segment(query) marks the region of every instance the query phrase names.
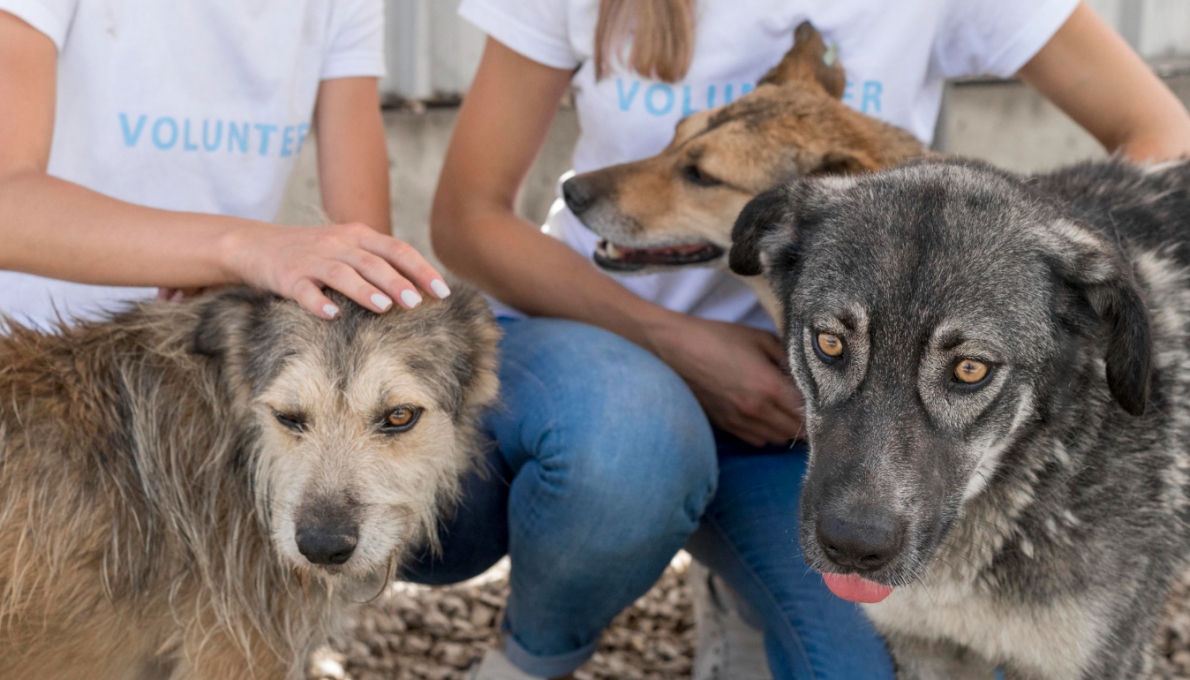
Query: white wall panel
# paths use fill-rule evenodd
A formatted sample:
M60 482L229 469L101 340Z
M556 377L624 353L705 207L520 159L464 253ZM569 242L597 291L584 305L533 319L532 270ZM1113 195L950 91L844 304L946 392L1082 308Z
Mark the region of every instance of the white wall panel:
M1139 36L1136 45L1141 54L1147 58L1190 55L1190 0L1122 0L1126 2L1140 4Z
M456 95L464 92L473 76L483 47L484 36L480 31L457 17L458 0L386 0L389 77L381 84L384 93L415 99ZM1118 30L1146 59L1172 56L1190 56L1190 0L1086 0L1094 9ZM732 0L702 0L712 2L728 2Z
M422 99L443 95L456 95L465 90L474 74L482 50L484 38L482 32L457 17L456 11L460 0L386 0L388 78L380 85L385 93L409 98Z

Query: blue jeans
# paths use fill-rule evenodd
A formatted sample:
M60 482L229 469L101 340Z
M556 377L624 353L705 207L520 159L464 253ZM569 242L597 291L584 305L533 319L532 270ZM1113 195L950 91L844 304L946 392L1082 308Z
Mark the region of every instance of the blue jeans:
M442 532L442 555L426 555L406 568L405 579L432 585L459 582L483 572L505 554L511 555L511 591L504 621L505 652L513 663L532 675L552 677L570 673L591 657L603 627L650 588L682 546L732 584L763 624L769 661L775 680L834 678L852 680L893 678L893 671L884 644L856 606L830 595L819 575L805 565L798 545L797 510L806 459L804 448L755 448L712 427L686 384L664 362L624 339L588 325L553 319L504 319L500 374L503 403L484 422L495 444L487 457L487 470L467 477L462 505Z

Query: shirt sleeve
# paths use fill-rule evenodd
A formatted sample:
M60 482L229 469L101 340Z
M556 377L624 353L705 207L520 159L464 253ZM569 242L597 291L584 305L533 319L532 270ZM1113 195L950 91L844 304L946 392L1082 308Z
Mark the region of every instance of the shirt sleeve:
M24 21L51 39L60 52L63 46L78 4L78 0L0 0L0 11L6 11Z
M935 43L935 55L943 74L947 77L986 75L1009 77L1013 75L1044 47L1070 16L1080 0L949 0L948 14L940 24Z
M382 77L386 74L384 45L385 21L383 0L339 0L334 3L328 49L323 61L321 80L350 77Z
M567 0L463 0L458 11L460 16L473 24L496 40L529 59L554 68L572 70L579 66L580 62L568 38L567 15Z

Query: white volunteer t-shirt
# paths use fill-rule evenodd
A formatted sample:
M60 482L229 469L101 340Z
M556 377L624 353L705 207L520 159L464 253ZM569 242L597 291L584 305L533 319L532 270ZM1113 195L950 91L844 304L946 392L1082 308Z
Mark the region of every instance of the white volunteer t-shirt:
M552 67L574 71L573 82L581 131L574 154L575 171L583 172L655 155L671 141L675 124L687 114L728 103L751 90L756 82L792 45L794 28L809 19L829 43L838 42L840 60L848 75L843 101L858 110L910 131L927 144L932 140L945 78L966 75L1012 75L1043 47L1074 10L1078 0L702 0L698 0L695 54L686 79L674 85L650 80L620 66L597 83L593 59L598 0L463 0L458 13L495 39L528 58ZM747 287L727 274L706 268L654 275L615 277L627 288L668 308L708 318L773 328ZM565 209L553 218L567 243L588 258L598 239Z
M320 80L354 76L383 76L383 0L0 0L0 9L12 13L51 38L59 50L56 119L48 173L118 199L156 208L272 220L278 212L289 175L308 133ZM0 272L0 312L28 324L48 329L57 318L92 317L102 310L119 308L124 301L152 296L153 289L100 287L69 283L15 272Z

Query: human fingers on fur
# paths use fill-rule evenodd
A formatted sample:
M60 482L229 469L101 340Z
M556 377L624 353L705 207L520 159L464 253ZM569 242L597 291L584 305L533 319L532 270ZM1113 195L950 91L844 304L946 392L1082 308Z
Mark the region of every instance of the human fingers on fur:
M757 391L746 389L727 394L696 390L696 395L713 424L754 446L763 446L767 444L781 444L791 441L800 430L801 422L792 423L766 398Z
M779 424L781 430L789 434L791 439L796 437L802 429L803 421L803 406L800 395L789 379L783 374L779 374L779 378L772 381L765 392L765 417Z
M763 437L765 443L785 443L796 439L802 428L802 419L800 413L791 409L772 394L757 393L752 395L752 401L739 407L739 411L745 418L745 426L756 435Z
M288 296L297 301L304 309L321 318L328 319L335 319L341 310L325 295L320 287L310 279L300 279L294 283L291 291Z
M367 280L352 264L337 259L324 262L316 276L323 284L342 293L364 308L380 313L388 311L393 305L393 299ZM420 301L420 296L415 300L407 296L402 302L409 308L416 307Z
M417 290L413 283L396 271L387 261L365 250L358 249L346 256L347 261L370 282L379 288L389 298L400 302L403 307L411 309L420 304L422 300L422 296Z
M763 334L759 341L762 349L769 358L784 372L788 373L788 359L782 342L773 334L761 331Z
M441 299L450 295L450 290L443 276L412 246L400 240L373 232L365 237L363 247L388 263L398 272L416 285L420 289L428 292L435 297Z

